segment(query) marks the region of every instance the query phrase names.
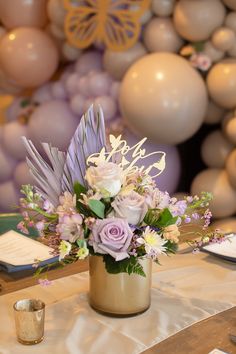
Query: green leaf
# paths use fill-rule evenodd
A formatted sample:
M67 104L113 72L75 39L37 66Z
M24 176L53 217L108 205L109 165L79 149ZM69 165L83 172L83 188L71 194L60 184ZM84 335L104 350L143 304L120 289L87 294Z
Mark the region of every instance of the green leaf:
M88 204L89 204L90 209L92 210L94 214L98 216L98 217L102 219L104 218L105 210L105 206L101 201L93 199L90 199Z
M137 274L141 276L146 276L142 266L139 262L137 257L132 256L121 261L117 261L112 257L109 255L104 255L103 258L107 272L111 274L128 273L129 275L133 273L133 274Z
M81 194L85 194L87 191L87 189L82 185L78 182L75 182L74 185L74 192L76 195L76 207L79 212L86 216L90 216L89 212L85 205L79 201L81 198Z
M158 221L158 227L166 227L168 226L176 223L178 217L173 217L171 213L168 208L166 208L160 213Z

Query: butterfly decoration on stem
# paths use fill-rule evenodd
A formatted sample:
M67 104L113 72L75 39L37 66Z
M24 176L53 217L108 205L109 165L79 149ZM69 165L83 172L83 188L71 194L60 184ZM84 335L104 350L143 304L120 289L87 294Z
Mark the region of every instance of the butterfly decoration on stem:
M125 50L133 46L136 42L140 34L141 28L140 18L148 8L150 4L150 0L64 0L64 8L68 11L65 20L65 33L70 43L74 46L82 49L88 47L96 42L105 44L106 47L114 51L120 51Z

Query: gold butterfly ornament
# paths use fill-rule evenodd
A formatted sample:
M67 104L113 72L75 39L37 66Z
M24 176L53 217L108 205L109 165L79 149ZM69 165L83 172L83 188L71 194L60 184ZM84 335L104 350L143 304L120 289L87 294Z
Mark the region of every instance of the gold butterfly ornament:
M123 51L133 46L138 40L141 30L141 24L140 20L145 11L150 7L150 0L64 0L64 6L67 11L67 13L64 24L66 36L71 45L80 49L84 49L96 42L104 44L108 49L115 51Z

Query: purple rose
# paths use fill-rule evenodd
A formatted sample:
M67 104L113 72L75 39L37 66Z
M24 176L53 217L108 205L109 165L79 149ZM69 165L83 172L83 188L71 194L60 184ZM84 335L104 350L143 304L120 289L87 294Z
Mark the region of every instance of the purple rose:
M108 254L112 256L117 261L119 261L129 257L127 251L132 239L133 234L126 220L118 218L108 218L101 220L97 220L92 229L92 235L91 233L90 243L93 247L94 251L101 254Z

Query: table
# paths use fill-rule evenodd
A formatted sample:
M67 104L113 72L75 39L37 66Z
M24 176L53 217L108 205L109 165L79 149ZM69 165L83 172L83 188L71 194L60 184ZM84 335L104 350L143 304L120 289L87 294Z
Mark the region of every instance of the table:
M189 327L166 339L143 352L146 354L152 354L156 353L161 354L203 354L208 353L214 348L219 348L231 354L236 353L236 345L229 341L228 333L236 333L236 307L232 308L221 312L213 316L199 322ZM1 288L0 295L11 293L31 286L37 283L36 279L32 277L32 272L24 272L17 274L9 274L0 272L0 282ZM88 269L88 261L80 261L77 264L73 264L61 269L53 269L49 271L49 279L55 279L82 272ZM227 267L232 270L235 265L203 255L202 257L212 263L212 265ZM181 254L177 257L177 264L181 266ZM164 268L168 270L168 265ZM175 259L174 255L171 259Z
M205 320L199 322L185 329L170 337L149 349L144 352L146 354L152 354L156 353L161 354L202 354L209 353L212 349L217 347L231 354L236 353L236 345L230 342L228 335L230 333L236 333L236 307L231 308L231 309L224 311ZM22 274L23 278L14 280L12 276L0 273L0 283L2 286L2 294L10 293L16 290L33 285L37 281L30 276L31 275ZM82 261L75 265L71 265L63 269L55 269L50 271L49 276L50 279L59 278L70 274L74 274L86 270L88 266L87 262ZM204 254L200 256L204 262L208 262L211 269L217 268L217 272L220 277L220 271L223 267L224 273L228 271L234 271L235 264L230 263L213 258ZM190 262L195 262L195 256L183 255L179 255L168 258L167 266L160 267L160 275L172 268L173 271L175 262L177 266L181 269L183 260ZM234 288L231 291L235 291L236 282L235 278ZM233 277L230 277L228 287Z

